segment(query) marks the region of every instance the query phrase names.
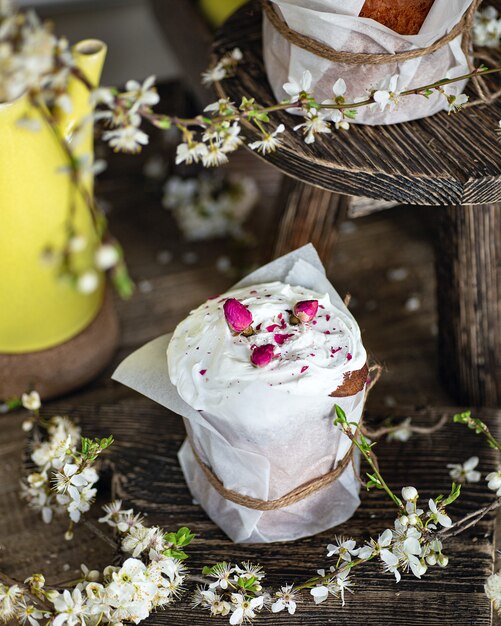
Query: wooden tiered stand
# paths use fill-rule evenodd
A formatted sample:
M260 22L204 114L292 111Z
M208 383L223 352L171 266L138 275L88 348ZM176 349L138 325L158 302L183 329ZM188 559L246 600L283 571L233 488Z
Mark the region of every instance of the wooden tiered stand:
M274 255L278 256L309 241L314 243L326 264L333 254L335 222L346 207L346 194L415 205L436 205L440 217L437 238L437 258L440 360L444 382L457 401L472 405L499 406L501 401L501 203L501 162L497 129L501 114L501 99L493 105L472 107L452 117L442 113L426 119L404 124L374 127L352 125L351 131L319 136L314 144L305 145L300 134L291 130L296 119L282 111L273 119L286 125L281 150L263 157L285 174L281 196L282 219L274 243ZM253 2L233 15L221 29L214 46L215 55L219 56L235 47L242 49L244 60L235 76L217 84L218 95L239 102L243 96L254 97L262 105L272 105L275 101L266 77L262 54L262 18L259 3ZM245 135L250 140L259 139L256 127L246 124Z

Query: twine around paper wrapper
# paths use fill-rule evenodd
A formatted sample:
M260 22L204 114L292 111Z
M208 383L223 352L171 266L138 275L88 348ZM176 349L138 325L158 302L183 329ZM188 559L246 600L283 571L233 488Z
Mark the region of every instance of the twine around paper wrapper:
M461 19L451 31L429 46L396 53L358 53L336 50L328 45L313 38L297 32L290 28L284 20L273 7L271 0L261 0L264 13L274 29L290 43L331 62L355 65L382 65L392 63L398 63L427 56L447 45L462 34L462 48L468 61L470 72L475 69L470 59L472 51L472 37L471 33L475 13L483 0L474 0ZM484 80L477 75L473 81L481 100L469 104L490 104L499 97L500 92L490 93Z
M274 500L263 500L241 494L236 491L226 488L209 466L204 463L197 451L188 432L188 439L195 459L201 468L208 481L223 498L236 504L253 510L268 511L281 509L301 501L314 493L323 489L336 481L354 459L355 445L353 442L348 452L335 467L329 472L300 485L288 493ZM365 389L364 404L367 399L368 395L381 376L382 369L380 365L370 365L369 370L369 379ZM359 430L362 426L362 418L359 423Z

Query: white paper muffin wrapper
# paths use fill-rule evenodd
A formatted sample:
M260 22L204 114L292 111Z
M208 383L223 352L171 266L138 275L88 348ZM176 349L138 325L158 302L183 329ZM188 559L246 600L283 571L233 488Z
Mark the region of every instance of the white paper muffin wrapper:
M318 102L333 98L332 87L338 78L343 78L347 85L346 101L351 102L357 97L367 96L366 90L377 86L386 76L399 75L398 90L423 86L444 78L460 76L469 72L468 62L461 47L462 35L432 54L398 63L378 65L356 65L329 61L290 43L263 17L263 55L269 81L277 101L289 98L282 85L292 80L300 81L304 71L309 70L313 77L311 91ZM290 29L326 44L337 51L363 53L396 53L429 46L454 29L473 0L436 0L418 34L411 36L401 35L371 19L358 17L366 0L272 0ZM446 98L435 91L428 99L417 95L402 98L395 111L360 107L354 123L372 125L391 124L427 117L447 108ZM448 86L451 94L458 95L465 89L466 80Z
M303 483L329 472L349 452L351 442L333 423L333 413L322 415L306 414L288 422L286 415L271 414L268 428L261 422L252 437L242 438L238 414L230 425L214 416L195 410L183 401L170 381L167 368L166 352L171 334L157 338L139 349L122 362L113 375L114 379L136 390L181 416L199 455L224 484L225 488L262 500L279 498ZM262 543L292 540L315 534L342 523L351 517L359 504L359 485L351 462L334 483L290 506L265 512L244 507L224 499L209 483L187 440L179 451L179 459L186 481L195 500L201 505L212 520L235 542ZM272 281L280 281L328 293L334 305L344 306L340 297L326 277L324 269L312 245L308 245L257 270L238 283L234 288ZM363 412L364 390L354 396L332 399L332 410L336 403L341 406L351 421L358 422ZM249 434L249 423L245 429Z

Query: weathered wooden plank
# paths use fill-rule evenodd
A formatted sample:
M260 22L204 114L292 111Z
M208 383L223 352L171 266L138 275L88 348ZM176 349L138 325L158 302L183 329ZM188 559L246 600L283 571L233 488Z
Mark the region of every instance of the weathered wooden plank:
M193 546L189 567L196 572L204 563L223 559L260 561L269 572L270 584L303 579L325 562L325 545L338 533L364 537L376 534L393 522L393 506L382 491L362 495L362 505L352 520L335 530L292 543L268 545L236 545L230 542L193 501L183 478L175 455L184 437L182 421L175 415L149 401L138 398L119 405L76 405L70 401L54 403L51 409L79 415L84 432L103 436L112 430L117 440L108 456L114 471L119 478L117 495L148 515L148 521L171 529L186 524L200 536ZM407 576L399 586L376 565L367 566L356 575L357 585L355 594L349 597L346 608L342 609L334 602L316 609L311 603L303 607L295 621L298 625L335 623L355 626L367 624L369 605L372 624L435 625L491 624L491 609L482 589L484 579L492 571L494 519L492 515L462 536L449 541L443 551L451 557L448 570L434 570L420 582ZM415 484L424 497L447 491L450 482L445 463L463 460L475 450L481 458L480 468L484 474L496 465L497 456L479 438L461 426L452 424L430 437L416 437L404 445L383 443L378 446L381 469L394 490L405 484ZM74 544L61 544L52 532L27 555L21 556L16 545L7 545L3 553L2 563L9 571L26 572L49 549L49 555L57 550L59 562L71 562L68 577L72 574L78 549L84 552L86 561L96 558L100 563L103 556L89 551L82 541L88 530L83 528L78 531ZM16 534L19 540L26 540L36 532L36 520L18 507L13 490L0 494L2 504L7 503L16 513L0 519L0 537ZM451 511L454 518L464 515L488 502L492 496L483 482L465 487L461 498ZM192 612L182 605L155 616L149 623L176 626L213 623L208 615ZM446 412L451 414L457 409L439 406L430 412L407 407L393 412L426 423ZM484 411L481 415L491 422L499 418L500 413ZM282 618L267 616L262 623L282 623Z

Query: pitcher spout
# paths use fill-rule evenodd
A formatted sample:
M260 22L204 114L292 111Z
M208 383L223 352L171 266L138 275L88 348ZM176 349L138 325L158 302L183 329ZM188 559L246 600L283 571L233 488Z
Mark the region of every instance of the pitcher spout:
M71 143L75 132L80 132L85 124L83 146L76 146L78 153L84 152L92 152L92 118L93 106L90 100L90 92L88 86L76 76L71 76L68 85L68 93L70 104L69 110L59 110L57 114L60 131L67 141ZM73 54L76 64L76 68L93 88L98 87L107 50L106 45L101 41L94 39L88 39L77 43L73 48Z

